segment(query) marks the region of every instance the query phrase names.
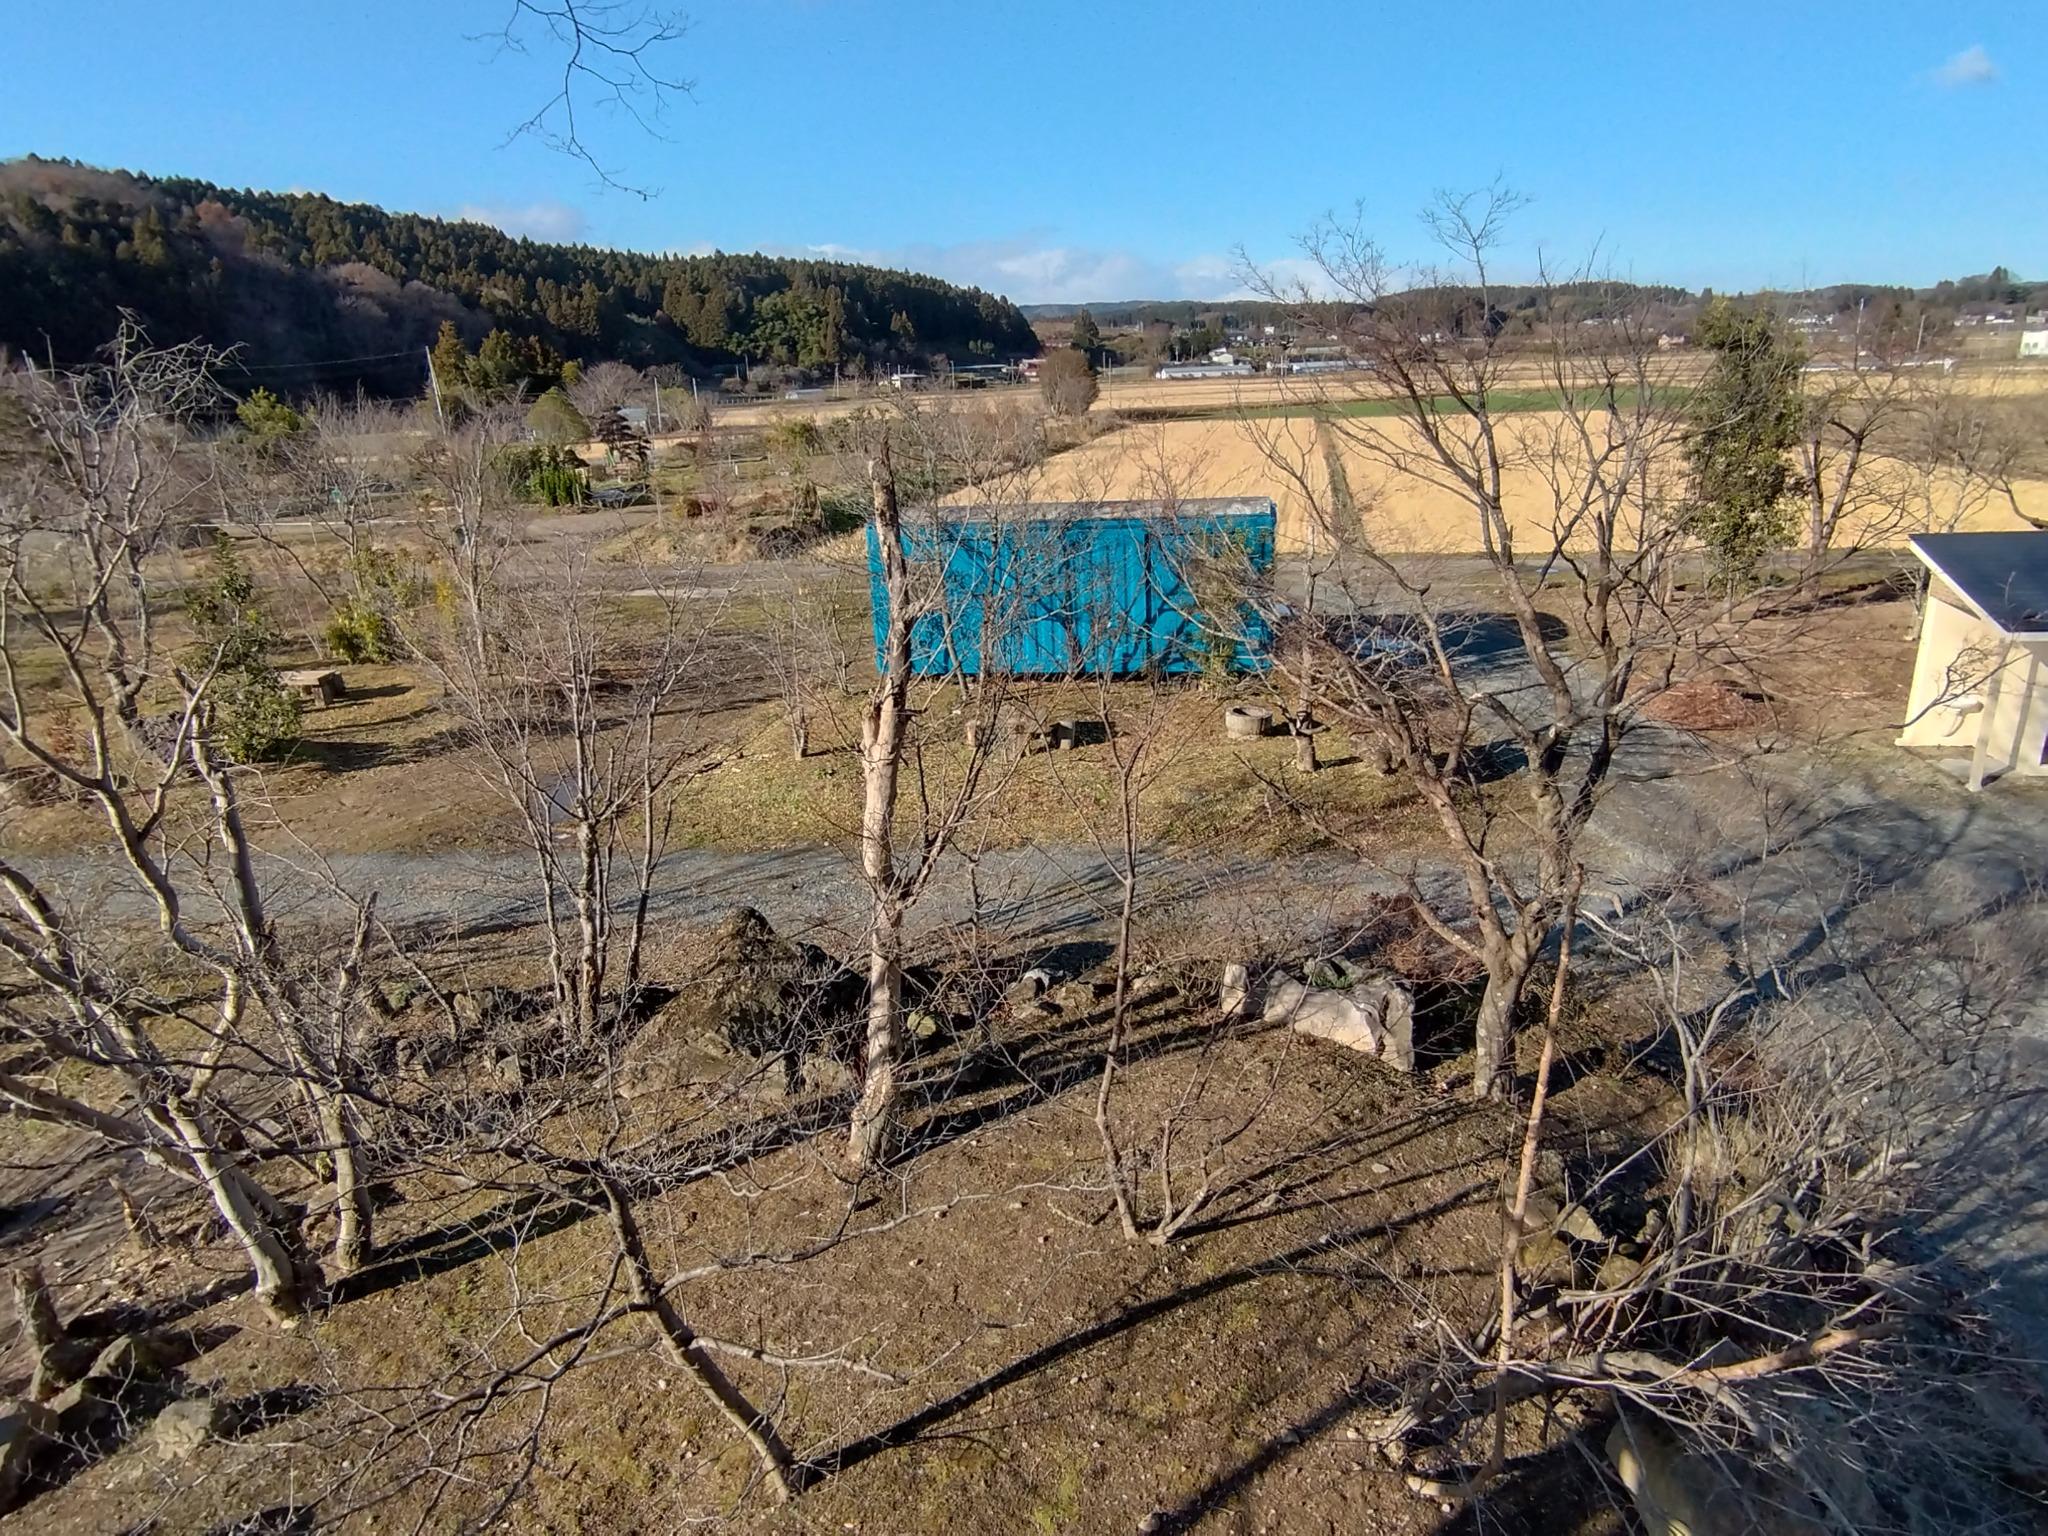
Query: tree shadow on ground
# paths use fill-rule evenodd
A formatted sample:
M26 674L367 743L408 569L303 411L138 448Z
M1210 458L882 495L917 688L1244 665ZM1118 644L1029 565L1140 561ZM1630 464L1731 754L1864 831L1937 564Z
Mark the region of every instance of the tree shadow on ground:
M590 1202L564 1197L558 1190L540 1188L526 1191L477 1216L415 1233L382 1250L376 1261L336 1281L327 1291L330 1305L346 1305L402 1284L438 1275L580 1224L594 1213ZM844 1095L812 1102L788 1113L751 1121L737 1138L732 1132L711 1132L676 1159L690 1174L644 1193L661 1194L800 1141L845 1122L848 1110Z
M304 736L292 747L289 762L331 775L341 775L382 767L407 765L433 760L459 745L467 738L460 728L450 727L407 742L348 740L325 736Z
M989 1373L880 1430L848 1442L809 1460L802 1479L807 1487L847 1471L876 1456L907 1447L969 1409L1079 1353L1198 1302L1268 1278L1295 1277L1326 1263L1351 1243L1375 1242L1382 1246L1402 1231L1466 1208L1490 1195L1491 1183L1467 1186L1437 1201L1389 1221L1375 1222L1319 1236L1278 1254L1187 1284L1160 1296L1125 1307L1108 1318L1053 1341ZM1389 1275L1351 1275L1353 1286L1378 1285L1393 1291L1398 1283Z
M399 697L414 691L414 684L394 682L367 687L350 687L343 697L343 704L367 700Z

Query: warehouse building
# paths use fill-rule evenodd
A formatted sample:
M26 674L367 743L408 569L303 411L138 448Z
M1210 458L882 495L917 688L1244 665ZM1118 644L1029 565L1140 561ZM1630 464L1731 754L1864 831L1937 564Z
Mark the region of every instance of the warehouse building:
M997 508L937 508L904 517L902 538L918 615L912 629L912 670L918 675L1113 676L1198 674L1214 670L1260 670L1266 666L1271 633L1256 599L1273 570L1276 509L1268 498L1202 498L1174 502L1134 501L1022 504ZM888 609L878 529L870 522L868 544L877 666L883 665Z

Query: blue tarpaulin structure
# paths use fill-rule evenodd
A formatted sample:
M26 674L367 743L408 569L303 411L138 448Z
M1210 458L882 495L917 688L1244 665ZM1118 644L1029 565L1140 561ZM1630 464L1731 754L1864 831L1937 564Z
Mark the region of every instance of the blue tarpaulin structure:
M912 671L920 676L1002 674L1026 676L1185 674L1217 668L1258 670L1267 666L1271 631L1246 589L1271 577L1277 513L1267 498L1206 498L1173 502L1034 503L998 508L937 508L904 516L901 537L917 614L912 627ZM868 546L877 666L882 667L888 612L878 528L869 521Z

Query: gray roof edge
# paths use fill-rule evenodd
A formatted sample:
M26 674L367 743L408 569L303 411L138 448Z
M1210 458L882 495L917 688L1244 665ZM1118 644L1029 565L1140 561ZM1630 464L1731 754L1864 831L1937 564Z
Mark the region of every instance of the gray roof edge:
M2016 629L1990 611L1971 583L1958 574L1953 560L1944 563L1941 553L1942 546L1960 548L1980 540L2002 544L2015 540L2024 540L2040 550L2044 566L2048 568L2048 529L1929 532L1909 534L1908 545L1916 557L1963 599L1973 613L2006 638L2023 641L2048 641L2048 629L2033 628Z

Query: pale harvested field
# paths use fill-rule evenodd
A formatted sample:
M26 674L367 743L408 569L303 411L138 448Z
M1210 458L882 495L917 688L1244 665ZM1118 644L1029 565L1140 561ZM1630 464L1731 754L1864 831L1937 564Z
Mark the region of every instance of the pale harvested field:
M1184 410L1192 412L1222 412L1240 409L1310 408L1316 404L1388 397L1385 385L1370 373L1292 377L1261 375L1239 378L1162 381L1149 376L1117 375L1104 382L1096 412ZM905 397L885 389L839 400L766 400L714 408L714 425L756 429L798 417L824 422L840 419L855 412L901 402ZM1953 383L1971 394L2031 395L2048 392L2048 365L2013 365L1994 367L1972 366L1956 373ZM921 394L907 397L918 401L1039 407L1040 396L1036 387L1001 387L962 394ZM1534 362L1506 364L1496 387L1503 391L1538 390L1546 385L1541 365ZM1696 375L1705 362L1701 354L1683 354L1659 360L1659 370L1668 383L1685 383ZM1815 373L1809 380L1817 389L1839 376Z
M1390 393L1382 381L1367 372L1297 376L1256 375L1242 378L1169 380L1117 378L1104 385L1096 409L1111 411L1155 411L1171 409L1212 412L1240 409L1271 409L1388 397ZM1996 367L1971 366L1960 370L1950 380L1962 391L1973 394L2029 395L2048 392L2048 365L2014 364ZM1542 390L1547 382L1541 363L1534 361L1504 364L1494 389L1503 392ZM1706 365L1704 353L1682 353L1660 358L1656 369L1662 383L1685 384L1696 378ZM1807 376L1815 390L1840 380L1840 374L1817 373Z
M1337 515L1327 455L1310 413L1316 406L1387 397L1385 385L1370 374L1174 381L1121 377L1106 382L1095 413L1185 411L1197 419L1156 419L1125 424L1054 458L1030 475L1004 482L1004 500L1108 500L1203 496L1269 496L1277 504L1282 548L1306 550L1319 519ZM1478 532L1471 508L1453 488L1395 472L1356 440L1369 433L1414 459L1420 442L1398 417L1375 415L1351 418L1333 433L1353 504L1377 546L1390 551L1455 554L1477 550ZM1528 410L1501 415L1502 433L1531 461L1509 470L1506 482L1508 509L1521 545L1547 541L1558 517L1550 484L1539 468L1564 418L1556 411ZM1939 489L1910 521L1845 529L1843 543L1878 546L1900 544L1913 527L1954 525L1971 530L2027 527L2003 498L1981 500L1958 516L1954 489ZM902 398L882 391L862 399L763 403L719 408L714 420L721 425L755 428L798 416L825 421ZM2048 365L1967 368L1946 382L1971 394L2030 399L2048 393ZM913 397L978 409L1039 408L1036 389L1005 388L967 394ZM2048 479L2028 479L2014 487L2021 511L2048 523ZM1506 368L1498 386L1503 395L1540 392L1543 382L1539 363ZM1697 371L1692 358L1668 358L1660 366L1673 383ZM1813 374L1808 383L1817 391L1841 379L1837 374ZM970 491L956 501L982 499Z
M1035 500L1100 500L1208 496L1270 496L1278 507L1280 543L1284 549L1305 550L1318 519L1337 516L1328 463L1314 420L1297 418L1170 421L1130 425L1051 460L1033 488ZM1392 552L1471 553L1479 547L1473 511L1454 490L1393 471L1348 435L1369 431L1419 462L1422 445L1411 429L1395 418L1368 418L1334 434L1354 508L1376 546ZM1509 469L1505 486L1508 511L1522 546L1548 540L1557 519L1555 498L1545 476L1533 461ZM1564 421L1560 413L1533 411L1502 418L1503 433L1532 459L1547 461L1552 434ZM1958 525L1969 530L2026 527L2002 501L1973 508ZM2016 486L2022 509L2048 522L2048 480L2029 480ZM1850 531L1850 543L1899 544L1910 529L1865 528ZM1932 520L1944 523L1955 515L1953 491L1937 494Z

